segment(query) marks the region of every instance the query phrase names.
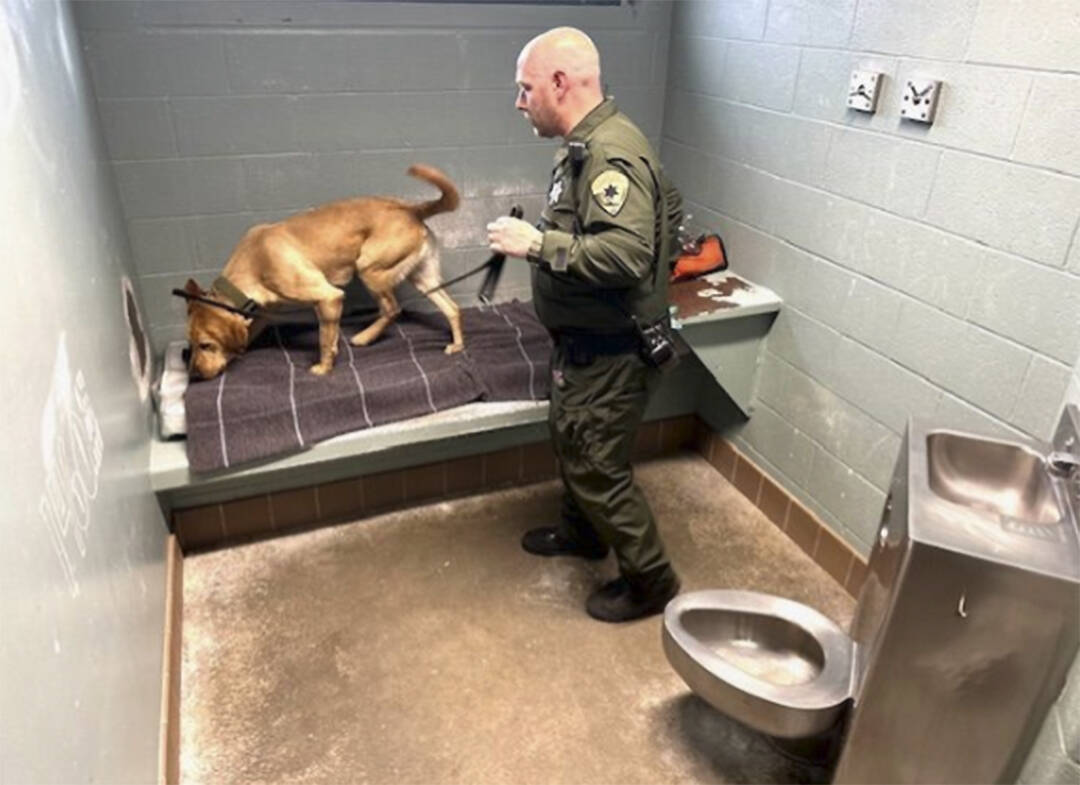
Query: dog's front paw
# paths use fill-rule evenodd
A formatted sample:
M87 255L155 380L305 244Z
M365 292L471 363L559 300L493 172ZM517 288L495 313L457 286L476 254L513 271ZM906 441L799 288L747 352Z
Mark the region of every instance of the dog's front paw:
M445 347L444 353L448 355L457 353L462 351L464 347L462 343L453 343L455 344L450 344Z
M310 369L311 373L319 376L323 376L327 374L332 370L333 364L320 362L313 365Z

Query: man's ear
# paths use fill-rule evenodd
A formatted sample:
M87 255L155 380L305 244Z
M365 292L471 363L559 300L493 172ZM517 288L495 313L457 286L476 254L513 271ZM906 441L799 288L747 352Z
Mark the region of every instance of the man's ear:
M558 98L563 98L568 90L570 82L568 76L565 71L557 70L552 76L553 89Z

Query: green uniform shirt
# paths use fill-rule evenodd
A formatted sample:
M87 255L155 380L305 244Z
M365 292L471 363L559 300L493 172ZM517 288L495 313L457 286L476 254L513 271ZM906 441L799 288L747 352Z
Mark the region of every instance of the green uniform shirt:
M550 329L612 333L632 330L631 313L644 321L655 321L667 312L668 263L677 248L674 237L681 215L681 197L664 175L656 155L643 133L608 98L582 119L556 153L547 203L538 226L544 232L541 252L531 257L534 306L541 322ZM587 154L576 177L568 143L584 142Z

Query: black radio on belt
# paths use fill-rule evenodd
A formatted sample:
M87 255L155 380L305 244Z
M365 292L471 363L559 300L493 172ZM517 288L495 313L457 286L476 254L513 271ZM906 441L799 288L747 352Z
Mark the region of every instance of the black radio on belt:
M649 364L664 372L668 372L678 365L678 358L673 337L670 331L667 318L663 318L653 323L643 325L637 317L633 316L633 321L641 341L640 352L643 359Z

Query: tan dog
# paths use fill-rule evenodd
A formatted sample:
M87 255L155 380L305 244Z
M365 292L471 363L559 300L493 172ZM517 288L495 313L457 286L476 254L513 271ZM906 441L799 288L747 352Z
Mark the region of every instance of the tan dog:
M386 197L368 197L337 201L299 213L276 223L251 227L234 250L221 275L228 283L218 283L207 293L189 278L185 291L233 306L244 296L267 310L282 304L312 304L318 317L320 356L311 371L322 376L332 369L337 353L345 286L356 274L378 302L380 313L376 321L350 339L355 346L368 345L378 337L400 312L392 290L406 278L423 292L440 285L440 267L436 240L423 221L436 214L457 209L460 195L446 175L431 166L413 165L407 172L436 186L443 192L438 200L416 203ZM244 352L254 335L253 319L189 299L187 330L191 348L191 371L206 380L220 374L231 359ZM459 308L443 289L427 295L449 321L453 340L444 350L449 354L464 348Z

